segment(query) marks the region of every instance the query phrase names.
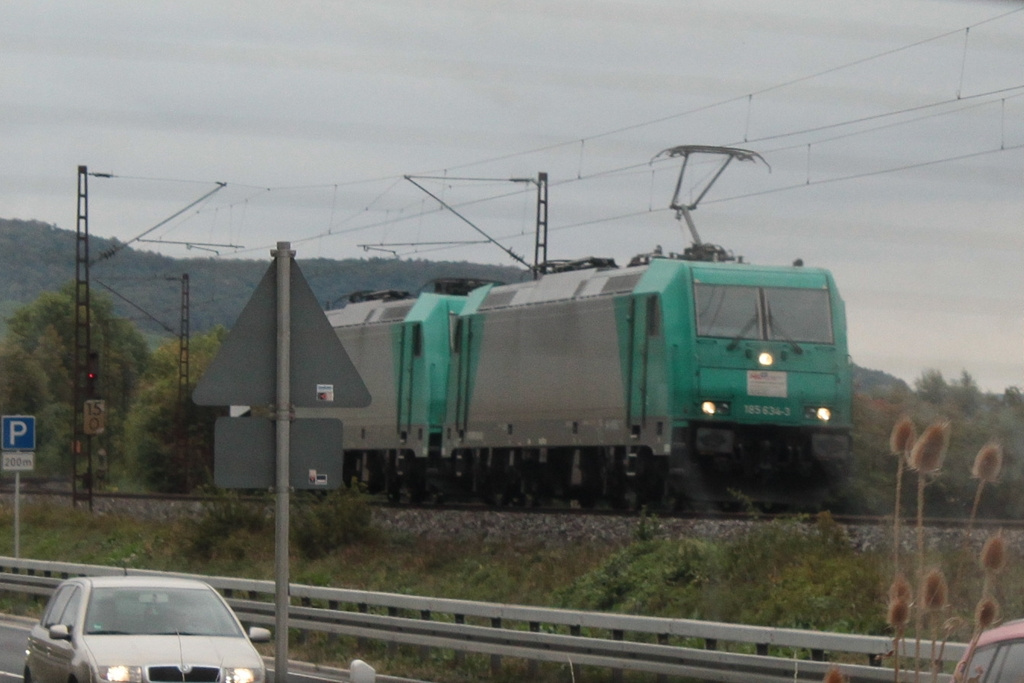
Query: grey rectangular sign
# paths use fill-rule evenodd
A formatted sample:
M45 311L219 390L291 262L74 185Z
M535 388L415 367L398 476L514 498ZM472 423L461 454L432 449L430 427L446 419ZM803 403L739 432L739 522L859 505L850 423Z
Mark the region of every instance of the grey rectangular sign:
M276 484L276 447L275 424L271 419L255 417L222 417L217 420L215 426L214 478L216 487L233 489L272 489ZM342 422L337 419L299 419L290 425L289 482L291 487L298 490L329 490L338 488L343 482Z

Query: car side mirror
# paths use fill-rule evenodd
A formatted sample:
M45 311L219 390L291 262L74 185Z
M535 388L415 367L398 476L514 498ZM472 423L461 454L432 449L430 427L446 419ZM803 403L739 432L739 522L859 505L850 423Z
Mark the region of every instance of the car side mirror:
M270 642L271 638L271 632L267 629L262 627L250 626L248 633L249 641L256 643L263 643Z
M48 633L51 640L71 640L70 630L68 626L63 624L54 624L48 627Z

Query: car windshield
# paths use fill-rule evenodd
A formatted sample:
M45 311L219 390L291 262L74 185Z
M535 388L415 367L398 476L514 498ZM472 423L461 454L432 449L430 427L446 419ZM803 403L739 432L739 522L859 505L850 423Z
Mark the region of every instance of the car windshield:
M694 287L696 306L697 332L698 336L756 340L769 340L831 344L833 339L828 291L824 289L737 286L697 283Z
M243 635L230 612L217 595L207 589L173 588L128 588L113 587L93 589L86 615L85 634L100 635L172 635L239 636Z

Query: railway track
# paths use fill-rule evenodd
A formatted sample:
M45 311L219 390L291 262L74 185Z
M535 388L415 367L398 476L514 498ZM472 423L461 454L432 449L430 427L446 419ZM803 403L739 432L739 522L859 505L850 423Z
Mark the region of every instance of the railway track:
M813 524L817 514L783 511L775 512L731 510L681 511L654 508L646 511L564 506L489 505L481 503L459 502L416 504L395 503L373 498L368 501L375 510L397 512L428 516L432 513L487 513L491 515L571 517L630 520L640 520L644 514L656 520L701 521L747 523L763 523L782 520L802 520ZM93 503L101 512L112 511L120 503L134 503L164 510L158 517L172 517L177 509L184 514L221 499L217 495L151 493L93 492ZM42 485L22 484L21 495L28 502L43 499L61 500L70 506L73 493L66 487L47 480ZM834 522L845 526L886 527L892 524L892 516L880 516L831 513ZM976 530L1024 530L1024 519L978 518L970 525ZM966 530L969 522L966 518L928 517L923 521L929 529ZM3 481L0 485L0 499L8 500L14 496L13 485ZM251 496L253 503L269 498ZM78 505L88 505L83 500Z

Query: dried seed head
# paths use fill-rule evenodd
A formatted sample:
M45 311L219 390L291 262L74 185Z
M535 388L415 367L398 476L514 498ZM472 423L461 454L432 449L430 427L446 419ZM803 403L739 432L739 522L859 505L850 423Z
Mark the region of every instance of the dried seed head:
M975 613L975 623L980 630L986 629L993 625L999 618L999 605L994 598L986 597L981 600L977 605Z
M1001 531L995 535L990 537L985 543L982 549L980 557L980 563L983 570L994 574L998 574L1005 568L1007 561L1005 543Z
M948 444L950 429L950 424L948 420L942 420L929 426L914 444L910 456L910 463L911 467L921 473L935 473L940 469Z
M887 622L889 626L898 631L902 631L907 625L909 621L910 611L909 602L902 598L896 598L890 601L887 616Z
M911 599L911 587L903 574L898 574L893 581L889 589L889 598L891 602L901 600L908 603Z
M946 580L941 570L933 569L925 576L921 591L921 601L925 609L929 611L941 609L946 606L948 591Z
M995 483L999 477L1003 461L1003 451L1001 445L993 441L982 447L977 454L972 469L972 476L986 483Z
M890 436L890 449L892 454L898 456L904 456L911 448L916 438L916 430L909 416L903 415L895 424Z
M823 680L823 683L846 683L849 679L841 673L837 667L833 666L827 672Z

